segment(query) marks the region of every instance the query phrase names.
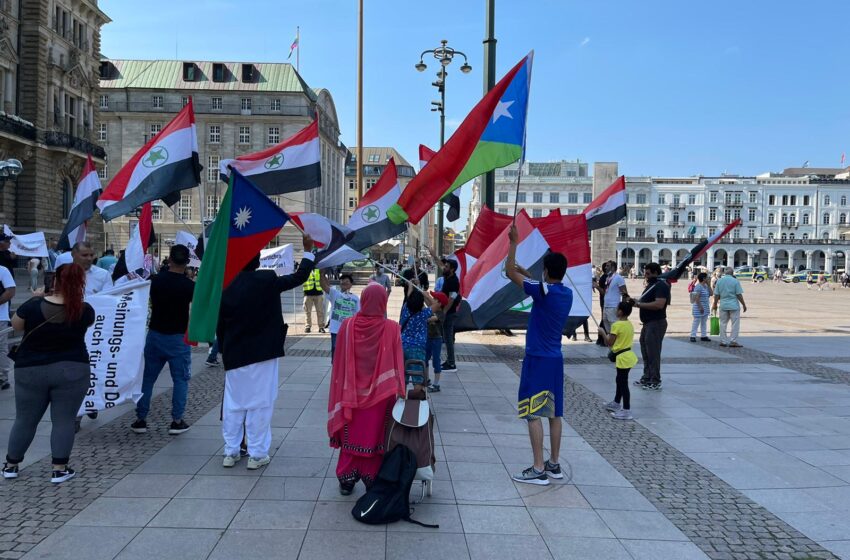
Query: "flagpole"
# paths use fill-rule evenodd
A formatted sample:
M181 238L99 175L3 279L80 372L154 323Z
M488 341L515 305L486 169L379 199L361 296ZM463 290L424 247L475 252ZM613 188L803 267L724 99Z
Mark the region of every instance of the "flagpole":
M573 288L574 293L576 293L584 306L588 309L589 313L589 317L593 320L594 324L599 328L600 326L593 314L592 309L587 303L584 299L580 291L575 284L567 271L565 271L565 276Z
M383 269L391 275L395 276L399 278L404 282L412 286L419 291L425 295L425 290L423 289L386 266L375 260L370 257L366 257L369 261L373 262L373 264Z
M192 230L192 226L185 221L185 220L180 217L173 206L169 207L172 211L176 219L177 219L181 222L188 228L189 228L190 233L194 234L194 231ZM205 242L205 247L206 245L206 240L204 240ZM203 230L203 226L202 224L202 228Z

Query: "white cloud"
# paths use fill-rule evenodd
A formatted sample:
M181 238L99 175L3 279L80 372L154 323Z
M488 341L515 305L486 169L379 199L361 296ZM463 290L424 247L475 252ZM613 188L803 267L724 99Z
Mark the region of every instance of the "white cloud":
M589 38L591 37L586 37L580 42L579 46L582 48L588 45L591 39Z

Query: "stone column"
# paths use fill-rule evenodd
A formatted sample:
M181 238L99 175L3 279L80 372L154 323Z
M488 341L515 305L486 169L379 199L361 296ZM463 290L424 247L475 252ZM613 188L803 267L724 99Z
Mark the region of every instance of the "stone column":
M775 250L771 249L768 253L768 267L772 272L775 268Z
M710 273L714 268L714 250L711 250L707 252L706 257L706 267Z
M793 250L789 250L787 251L788 255L788 264L787 269L792 272L796 271L795 270L794 252Z
M827 251L825 254L825 261L824 270L828 273L832 274L833 264L833 255L831 251Z
M751 267L754 265L754 257L753 253L749 252L747 254L747 265Z
M593 231L591 235L591 260L594 265L597 266L604 262L612 259L616 250L616 241L618 225L616 224L608 227ZM604 163L595 163L593 175L593 194L594 198L600 194L618 178L618 164L615 162L606 162Z
M734 267L734 251L727 251L727 261L726 266L729 267Z
M617 249L617 259L616 257L617 263L617 267L618 271L622 271L623 266L622 251L619 249Z
M806 266L807 270L812 268L813 256L813 251L809 250L811 251L806 252Z
M651 258L651 262L653 262L658 263L659 261L660 250L656 249L652 251Z

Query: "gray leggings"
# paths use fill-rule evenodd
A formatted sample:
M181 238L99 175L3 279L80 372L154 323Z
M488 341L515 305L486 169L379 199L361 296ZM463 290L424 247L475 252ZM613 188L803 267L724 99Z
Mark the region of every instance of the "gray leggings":
M51 413L51 447L54 464L63 465L68 463L75 436L75 420L90 383L90 366L86 363L64 361L40 366L14 368L16 416L9 438L7 457L7 462L14 464L21 462L35 435L37 427L49 404Z

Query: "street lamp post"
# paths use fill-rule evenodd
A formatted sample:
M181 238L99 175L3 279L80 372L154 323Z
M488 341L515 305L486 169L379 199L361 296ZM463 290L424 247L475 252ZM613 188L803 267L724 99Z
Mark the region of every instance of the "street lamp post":
M446 69L452 62L455 55L463 56L464 62L460 69L462 73L467 74L471 72L472 68L468 63L467 55L448 46L448 40L441 40L441 46L436 48L423 51L420 55L420 61L415 65L416 71L423 72L427 69L424 59L425 55L431 54L434 58L440 62L440 68L437 74L437 81L431 83L440 92L440 100L431 102L433 112L439 112L440 118L440 149L445 144L445 83L447 75ZM443 215L443 204L442 200L438 203L437 230L437 257L443 257L443 234L444 230Z
M17 177L19 176L23 169L21 162L16 159L14 159L0 161L0 187L8 180L12 180L17 182Z

